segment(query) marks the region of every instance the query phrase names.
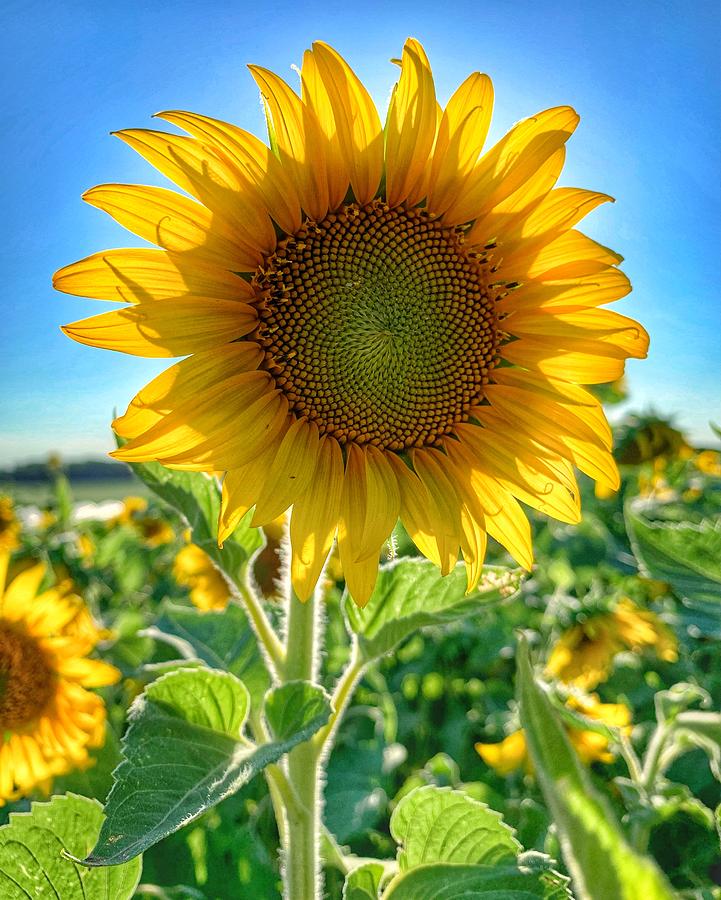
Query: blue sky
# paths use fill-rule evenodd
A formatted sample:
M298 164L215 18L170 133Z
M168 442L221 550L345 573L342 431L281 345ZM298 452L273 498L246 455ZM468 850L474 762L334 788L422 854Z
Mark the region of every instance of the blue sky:
M497 89L493 141L517 120L547 107L569 102L583 118L570 144L563 184L594 188L617 198L585 221L585 231L623 254L635 291L615 308L644 322L652 337L649 360L629 362L628 375L634 407L672 413L697 442L710 441L708 419L721 420L721 177L721 84L716 0L657 2L472 2L316 3L126 2L5 3L0 64L4 83L12 85L4 101L2 259L5 288L0 365L0 465L37 459L56 449L68 458L98 457L111 447L110 419L146 381L168 364L80 346L63 337L58 325L102 311L105 305L54 293L49 283L54 269L102 248L143 245L105 215L81 202L80 193L94 184L111 181L163 184L163 178L108 132L127 127L154 127L148 117L160 109L186 108L233 121L262 136L264 129L256 88L244 64L255 61L293 79L291 68L314 38L332 42L356 69L383 110L396 72L390 63L410 33L425 43L443 102L472 69L489 72Z

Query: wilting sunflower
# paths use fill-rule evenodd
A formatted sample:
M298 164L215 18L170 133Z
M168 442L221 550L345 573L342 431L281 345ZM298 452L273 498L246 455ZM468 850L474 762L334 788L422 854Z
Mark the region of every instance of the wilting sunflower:
M580 385L613 381L622 374L626 357L645 357L649 338L637 322L600 307L629 293L630 283L617 267L622 258L576 230L577 222L609 196L573 187L555 188L578 115L565 105L523 120L483 155L494 92L488 76L473 72L440 109L428 60L417 40L406 41L384 127L367 90L336 51L320 41L304 54L298 93L265 68L250 66L266 109L271 148L237 126L190 112L164 111L159 117L185 130L190 137L134 128L117 134L191 197L157 187L111 184L90 189L83 198L160 248L101 251L56 273L55 286L65 292L125 303L121 309L66 326L66 334L84 344L152 357L187 356L144 387L113 427L128 442L112 455L127 461L157 460L173 468L224 473L220 539L225 538L252 506L255 526L271 521L291 506L292 582L300 599L310 596L337 532L344 576L356 603L366 603L375 583L379 553L399 516L422 553L448 572L463 553L471 586L478 580L489 532L526 568L533 562L529 524L518 500L570 524L579 521L579 494L573 466L612 487L618 484L608 425L598 401Z
M0 550L0 806L38 788L48 791L53 777L90 764L89 749L102 746L105 733L106 713L102 698L88 689L113 684L120 676L119 671L109 664L88 657L101 636L81 599L61 585L37 594L46 571L41 562L23 570L5 585L9 554Z
M194 544L189 544L180 550L175 559L173 566L173 576L179 584L189 587L190 591L189 595L192 603L201 611L225 609L230 599L230 591L226 582L207 554L201 548Z
M677 640L673 632L654 612L640 608L624 597L611 612L593 615L564 632L552 648L546 668L546 674L586 690L592 689L609 677L616 655L625 651L640 653L645 649L654 649L659 659L673 663L678 659Z

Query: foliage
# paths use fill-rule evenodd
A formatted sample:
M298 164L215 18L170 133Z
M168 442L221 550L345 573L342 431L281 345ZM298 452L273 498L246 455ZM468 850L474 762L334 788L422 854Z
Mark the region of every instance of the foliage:
M124 672L121 684L103 690L110 732L91 769L55 779L50 805L22 799L1 809L0 894L13 898L15 867L31 854L44 874L21 876L48 881L63 899L81 883L86 896L132 896L142 860L143 882L134 896L180 898L280 897L279 848L283 827L274 814L289 749L312 747L326 759L323 859L329 900L411 900L461 897L622 898L640 882L649 897L714 898L720 896L721 710L721 477L718 458L694 449L656 417L627 417L620 429L622 488L615 496L599 497L582 481L584 519L577 527L533 519L537 566L525 579L493 541L480 586L467 597L462 566L443 579L399 527L370 602L361 611L348 600L335 556L328 564L324 604L325 646L314 681L283 679L282 660L272 660L257 644L259 582L265 594L260 624L282 633L284 574L277 535L261 533L244 520L222 549L217 546L218 483L207 476L136 465L133 493L151 494L147 506L84 508L56 465L42 509L15 508L21 526L13 566L41 556L50 563L57 581L71 580L106 630L99 654ZM225 611L200 611L172 576L174 558L190 539L205 551L230 585L231 603ZM526 761L495 768L483 761L473 746L495 744L523 729ZM612 640L620 609L644 635ZM549 670L549 658L557 647L572 648L574 665ZM630 727L593 712L600 708L629 711ZM601 682L573 676L594 664ZM94 864L89 868L60 855L63 845L71 856ZM336 691L350 670L345 695Z

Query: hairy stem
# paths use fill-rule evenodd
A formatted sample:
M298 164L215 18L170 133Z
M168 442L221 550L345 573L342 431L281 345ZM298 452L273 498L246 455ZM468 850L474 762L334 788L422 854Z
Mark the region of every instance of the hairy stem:
M293 809L286 807L288 829L284 865L284 895L287 900L316 900L322 896L322 881L320 863L320 814L321 798L319 752L312 741L306 741L293 749L288 755L287 765L288 781L298 802ZM300 680L313 681L316 675L318 634L317 598L312 598L303 605L291 591L288 603L285 664L283 672L285 681Z
M328 724L314 736L313 741L318 748L324 760L330 751L335 735L353 694L355 688L362 675L365 668L365 664L361 657L357 640L354 636L349 661L347 666L336 683L331 700L332 711Z
M263 652L272 677L274 681L278 680L285 663L285 652L283 646L270 621L256 593L245 580L236 585L256 636Z

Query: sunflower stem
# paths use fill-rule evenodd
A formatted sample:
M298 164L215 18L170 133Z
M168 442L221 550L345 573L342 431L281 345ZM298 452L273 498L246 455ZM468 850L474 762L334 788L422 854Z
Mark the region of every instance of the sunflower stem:
M288 755L287 765L288 781L297 802L293 808L286 805L287 825L287 840L284 849L284 900L316 900L322 896L322 879L320 863L320 826L322 794L320 776L320 753L313 741L306 741L293 749ZM286 649L283 673L285 682L295 680L314 681L316 676L319 638L318 598L314 597L302 604L291 589L289 598L286 625Z
M278 680L285 664L285 651L257 595L251 586L245 581L240 581L237 585L243 604L266 660L271 676L274 681Z

